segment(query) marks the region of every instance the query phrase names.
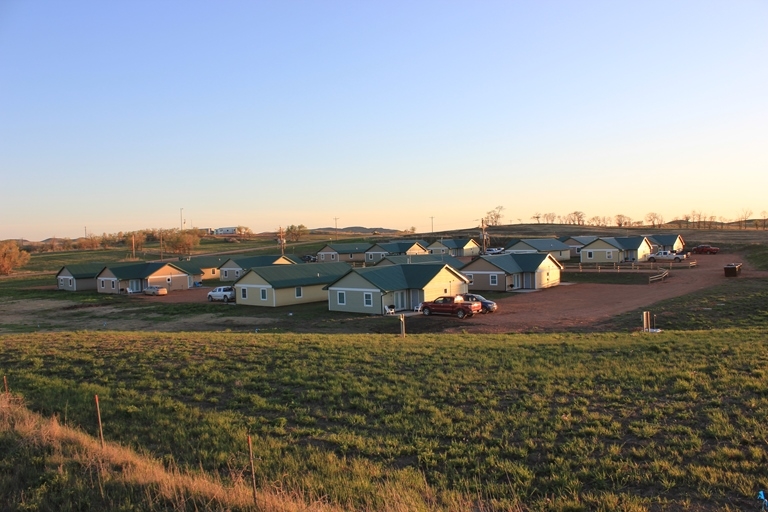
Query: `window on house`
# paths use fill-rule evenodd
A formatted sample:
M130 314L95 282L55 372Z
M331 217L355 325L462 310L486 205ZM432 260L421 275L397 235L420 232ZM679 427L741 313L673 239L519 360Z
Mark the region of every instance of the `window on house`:
M466 274L467 279L469 280L469 284L473 284L473 274Z
M372 253L368 253L367 255L369 260L373 260L373 255Z
M115 289L115 281L113 281L115 280L111 281L111 288L114 289Z
M267 289L265 288L261 288L260 291L260 296L261 300L267 300Z
M346 303L346 297L345 292L341 291L337 293L337 301L339 305L345 305Z
M606 259L612 259L613 255L612 251L606 251Z
M235 277L239 277L240 273L240 270L236 270L235 273Z
M367 307L371 307L373 306L372 293L368 292L364 292L364 306Z
M103 280L100 280L100 284L101 288L105 288L105 280L101 279Z
M211 275L216 275L216 270L214 267L211 271Z
M247 288L243 287L241 289L241 298L243 299L247 299Z
M298 286L295 289L295 297L297 298L301 298L303 295L303 291L302 287Z
M349 259L353 259L353 254L350 253L349 255Z
M69 286L72 286L73 285L73 281L70 277L69 282Z
M494 274L491 274L490 277L490 285L493 286L497 286L498 284L498 275Z
M223 272L223 276L224 278L228 278L228 270L224 270Z
M320 254L320 258L321 262L323 260L325 260L325 254L323 253Z
M593 251L587 251L587 259L593 259Z
M337 254L333 253L331 255L331 260L335 260L336 255Z

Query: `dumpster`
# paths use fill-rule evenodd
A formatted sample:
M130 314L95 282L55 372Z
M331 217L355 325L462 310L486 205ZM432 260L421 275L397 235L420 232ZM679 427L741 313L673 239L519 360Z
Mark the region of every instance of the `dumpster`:
M741 271L742 263L731 263L724 266L724 273L725 277L737 277Z

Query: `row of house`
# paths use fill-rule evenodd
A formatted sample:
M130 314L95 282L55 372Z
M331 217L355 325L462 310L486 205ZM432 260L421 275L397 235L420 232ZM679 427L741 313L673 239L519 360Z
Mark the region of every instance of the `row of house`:
M319 250L316 255L318 262L333 262L342 261L354 264L375 264L387 256L436 254L457 257L474 257L481 254L481 246L474 239L451 239L449 240L440 240L430 244L423 240L382 242L372 244L363 242L355 243L336 243L328 244Z

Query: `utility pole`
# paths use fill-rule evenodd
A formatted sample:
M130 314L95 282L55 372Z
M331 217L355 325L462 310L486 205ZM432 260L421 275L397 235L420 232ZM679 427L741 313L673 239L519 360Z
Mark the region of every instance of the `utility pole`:
M431 221L431 232L434 233L434 216L432 216L430 217Z
M180 231L183 231L183 208L180 208Z
M338 240L338 224L337 222L339 218L338 217L334 217L335 225L335 236L337 242Z
M485 224L485 220L483 217L481 220L482 246L482 252L485 253L486 251L486 241Z
M285 256L284 255L285 241L282 228L280 225L279 230L279 235L278 242L280 245L281 251L281 255Z

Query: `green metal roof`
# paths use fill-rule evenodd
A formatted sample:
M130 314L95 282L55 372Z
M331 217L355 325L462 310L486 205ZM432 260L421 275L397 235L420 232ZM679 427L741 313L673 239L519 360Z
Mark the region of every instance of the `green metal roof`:
M378 264L382 261L388 261L395 264L414 264L437 263L447 264L457 270L463 267L465 263L452 256L445 254L417 254L415 255L389 255L384 257Z
M350 271L361 276L383 292L412 289L422 289L446 267L451 267L441 263L424 263L422 264L404 264L356 268ZM454 269L458 279L466 279Z
M143 279L148 277L163 267L169 265L182 272L187 272L173 263L165 262L144 262L134 264L118 266L110 264L103 267L109 269L119 280L135 279Z
M203 271L199 261L195 259L190 260L182 260L174 262L173 263L174 266L179 268L191 275L202 275ZM210 266L205 268L211 268Z
M349 272L352 267L345 262L334 262L332 263L314 263L302 265L273 265L250 268L235 284L243 280L248 273L252 272L258 275L276 289L300 286L325 285L331 283Z
M115 262L113 263L88 263L67 265L61 268L57 274L57 278L65 269L69 271L73 278L80 279L84 279L95 278L105 267L114 268L119 266L136 265L136 262ZM141 262L142 265L145 262Z
M474 242L474 239L446 239L442 240L437 241L447 248L452 249L459 249L464 248L472 242ZM478 244L475 242L476 246Z
M508 249L516 243L522 242L532 247L536 250L542 252L559 251L570 250L570 246L569 246L557 239L553 238L544 238L542 239L522 239L517 242L508 244L506 247Z
M534 272L540 267L544 260L550 257L549 254L539 253L525 253L523 254L515 254L493 255L482 256L481 258L496 266L507 273L512 274L523 272ZM562 267L562 265L552 258L558 265Z
M278 260L284 256L278 255L257 255L259 256L239 257L236 256L230 259L243 269L273 265ZM220 266L227 262L225 260Z
M387 242L375 244L386 252L395 255L399 254L403 254L410 250L417 245L421 247L425 252L427 247L420 243L411 241L409 242Z
M364 242L360 242L358 243L350 243L328 244L327 247L340 254L364 253L373 246L372 244Z
M626 250L637 250L643 243L646 239L646 237L640 236L634 236L632 237L615 237L614 240L619 243L622 248Z
M655 242L659 245L664 246L671 246L675 244L677 240L680 235L670 234L656 234L647 236L648 240Z

